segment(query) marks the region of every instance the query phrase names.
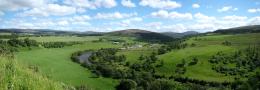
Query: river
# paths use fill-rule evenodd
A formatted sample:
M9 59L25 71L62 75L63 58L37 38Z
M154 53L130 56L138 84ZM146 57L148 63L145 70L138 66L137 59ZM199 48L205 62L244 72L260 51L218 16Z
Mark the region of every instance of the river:
M78 57L80 63L83 63L87 65L91 65L92 63L88 60L89 58L92 54L92 52L85 52L83 53L79 56Z

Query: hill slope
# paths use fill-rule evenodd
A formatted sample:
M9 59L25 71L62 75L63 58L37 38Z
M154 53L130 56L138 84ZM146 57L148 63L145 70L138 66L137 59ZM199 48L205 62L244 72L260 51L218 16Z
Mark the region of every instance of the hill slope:
M163 34L149 31L136 29L129 29L125 30L117 31L107 33L107 35L118 36L134 37L138 37L136 38L141 41L156 42L167 42L173 40L174 40L174 38L164 35Z
M30 69L23 67L23 65L16 63L16 61L12 59L8 58L4 58L2 55L0 58L0 80L0 89L3 90L60 90L72 88L71 89L74 87L68 87L64 84L57 82L51 80L39 74L36 67L30 67Z
M229 34L233 34L248 33L255 33L260 32L260 25L252 25L250 26L246 26L238 27L227 29L222 29L214 31L214 33Z
M194 31L188 31L186 32L181 33L169 32L162 32L162 34L175 38L181 38L186 36L200 34L198 32Z

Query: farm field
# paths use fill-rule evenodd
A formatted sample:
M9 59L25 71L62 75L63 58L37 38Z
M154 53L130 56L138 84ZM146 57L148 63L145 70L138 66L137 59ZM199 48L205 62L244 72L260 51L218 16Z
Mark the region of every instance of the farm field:
M1 40L0 53L0 71L8 74L0 74L10 79L0 79L5 81L0 84L1 88L5 88L9 85L8 82L12 82L15 88L26 88L25 85L30 89L46 86L43 90L50 89L56 90L69 89L83 90L87 89L94 90L121 90L126 87L125 84L132 84L136 88L159 88L156 86L164 85L172 88L167 90L178 89L182 90L204 88L216 90L225 87L227 90L234 89L232 85L236 84L236 88L243 84L237 84L237 82L242 82L246 83L260 71L258 64L259 56L258 49L260 45L260 33L230 34L220 34L216 33L202 34L176 39L169 39L172 41L167 41L169 37L158 38L162 34L152 33L156 38L146 42L147 37L133 36L114 36L107 35L97 36L88 36L80 37L67 35L61 36L49 36L35 37L37 36L21 37L16 38L6 34ZM16 75L18 75L19 79L15 80ZM40 83L38 84L31 84L30 82ZM25 84L20 84L21 82L25 82ZM160 39L167 39L165 40L160 41ZM33 77L27 80L28 77Z
M41 37L27 37L30 39L37 40L35 41L42 42L65 42L80 41L90 41L97 40L101 37L99 36L87 36L83 37L71 36L43 36ZM28 38L26 37L21 37L21 39Z
M116 82L118 81L107 78L93 78L93 74L87 69L83 67L82 67L78 64L72 62L70 58L71 54L71 53L82 50L90 49L109 48L116 47L120 47L119 45L115 45L107 43L97 43L87 42L81 45L76 45L69 47L60 48L48 49L42 48L44 49L38 49L27 51L22 51L18 53L17 54L17 58L19 63L22 63L28 65L35 65L40 68L39 69L40 73L49 77L54 80L63 82L69 84L78 86L83 85L85 85L93 89L102 90L104 89L113 90L115 85L119 82ZM98 86L103 86L101 87Z
M182 76L197 79L198 79L210 81L215 81L219 82L232 81L235 79L231 76L227 76L223 74L220 74L212 70L211 71L212 66L208 61L212 55L216 54L216 53L221 51L222 52L228 53L233 52L239 49L248 47L249 46L259 46L260 40L257 38L260 38L260 34L258 33L254 33L256 34L248 34L228 35L214 35L210 36L194 37L187 40L186 43L190 44L195 42L196 46L194 47L189 47L184 49L176 50L172 50L174 51L159 56L159 58L165 61L165 65L162 67L157 69L158 73L169 76L175 74L175 65L179 63L184 59L188 61L193 57L197 57L199 61L196 65L187 67L187 72ZM223 43L224 41L228 41L232 43L232 46L226 46L222 45L222 41Z

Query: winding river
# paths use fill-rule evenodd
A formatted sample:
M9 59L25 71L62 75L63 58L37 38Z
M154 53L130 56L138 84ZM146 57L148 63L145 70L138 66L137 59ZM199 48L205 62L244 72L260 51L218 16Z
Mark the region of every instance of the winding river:
M79 62L83 64L84 63L86 65L91 65L92 63L88 60L89 58L92 54L92 52L86 52L82 53L79 57L78 55Z

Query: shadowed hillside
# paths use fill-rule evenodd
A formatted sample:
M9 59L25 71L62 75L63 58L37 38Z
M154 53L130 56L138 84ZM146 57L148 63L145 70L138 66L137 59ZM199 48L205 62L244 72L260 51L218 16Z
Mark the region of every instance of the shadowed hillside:
M256 33L260 32L260 25L252 25L250 26L245 26L233 28L227 29L222 29L214 31L214 33L229 34L233 34L248 33Z
M128 30L124 30L112 32L107 33L108 35L119 36L134 37L138 37L136 38L140 41L157 42L167 42L175 39L169 36L163 35L164 34L149 31L136 29L126 29Z

